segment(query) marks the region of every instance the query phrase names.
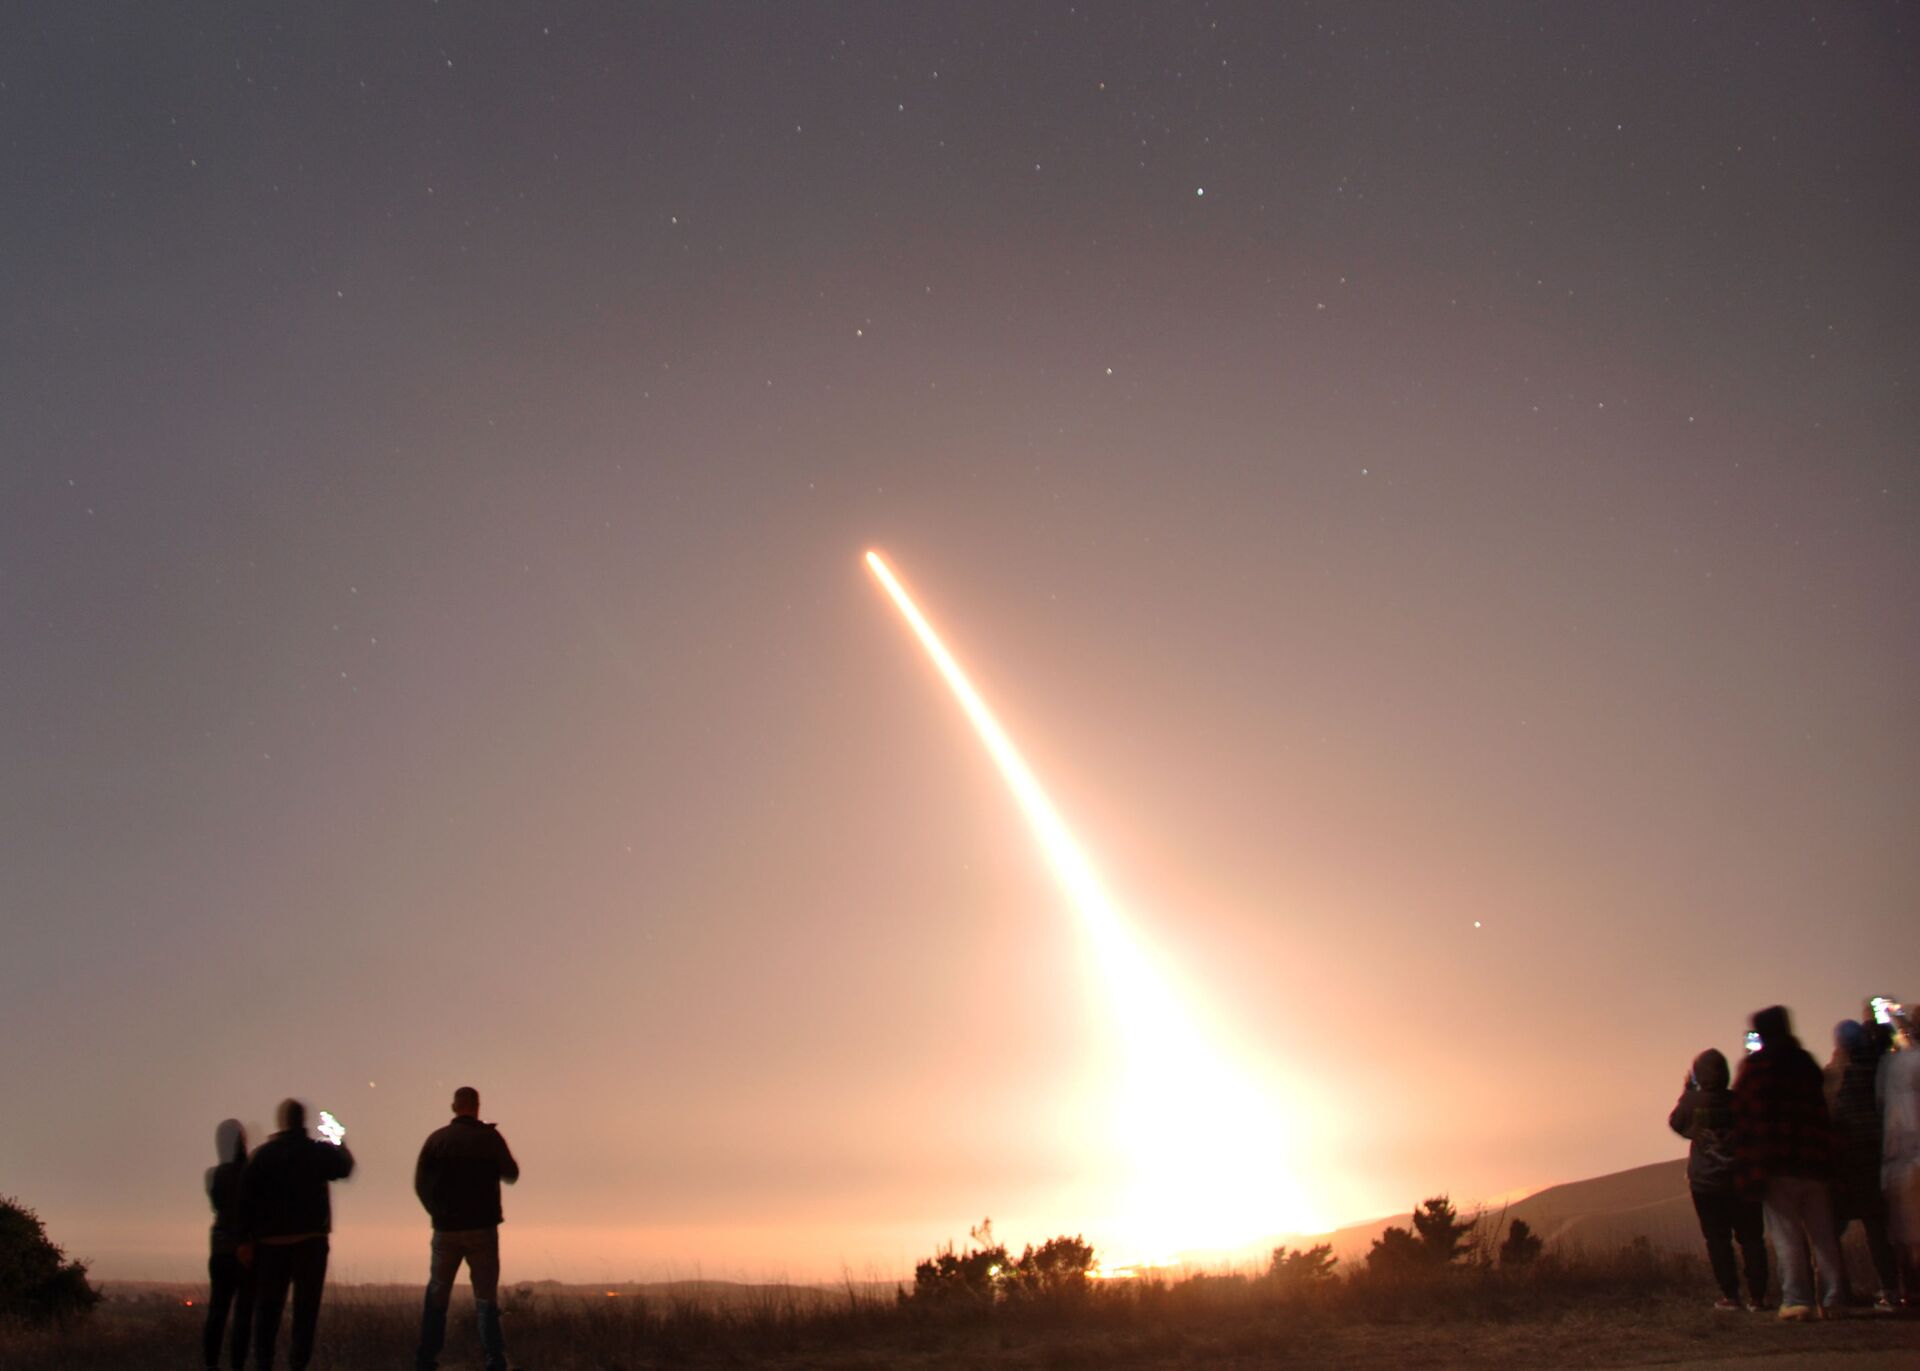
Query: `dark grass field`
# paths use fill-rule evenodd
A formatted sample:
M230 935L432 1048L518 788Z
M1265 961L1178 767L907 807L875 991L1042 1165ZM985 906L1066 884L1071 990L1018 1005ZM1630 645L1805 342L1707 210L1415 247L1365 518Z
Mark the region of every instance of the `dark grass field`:
M1717 1312L1700 1262L1623 1254L1615 1259L1549 1261L1519 1272L1459 1269L1380 1280L1365 1272L1299 1291L1244 1277L1197 1277L1169 1283L1114 1282L1069 1295L994 1306L926 1309L867 1294L746 1287L725 1297L697 1291L660 1298L519 1295L507 1302L505 1319L514 1365L536 1371L621 1371L686 1366L863 1368L1346 1367L1605 1367L1781 1356L1783 1365L1845 1358L1849 1367L1920 1367L1920 1321L1870 1315L1811 1325L1784 1325L1770 1314ZM0 1364L8 1371L75 1371L196 1366L201 1310L175 1302L113 1300L66 1329L0 1330ZM315 1371L373 1371L411 1366L418 1304L387 1289L332 1289L322 1315ZM457 1298L443 1367L478 1368L479 1358L468 1300Z

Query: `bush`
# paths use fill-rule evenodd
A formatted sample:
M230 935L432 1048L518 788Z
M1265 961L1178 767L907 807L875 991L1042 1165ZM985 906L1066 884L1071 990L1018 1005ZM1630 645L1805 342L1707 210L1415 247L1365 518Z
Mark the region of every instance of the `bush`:
M1037 1248L1027 1245L1018 1259L1011 1258L1005 1245L994 1240L990 1218L970 1230L971 1246L959 1252L950 1243L916 1266L913 1293L901 1292L900 1302L939 1306L990 1306L998 1300L1064 1300L1085 1295L1096 1252L1080 1235L1054 1237Z
M948 1242L930 1258L917 1264L912 1295L901 1292L901 1303L910 1301L923 1305L991 1305L999 1282L1010 1263L1005 1245L993 1242L990 1217L968 1232L974 1244L963 1252L956 1252L952 1244Z
M1289 1250L1285 1245L1274 1249L1267 1276L1268 1281L1283 1294L1298 1295L1326 1287L1332 1280L1338 1259L1333 1256L1331 1244L1320 1244L1304 1250Z
M90 1312L101 1296L86 1280L86 1267L83 1263L66 1261L64 1252L47 1238L43 1223L35 1212L10 1197L0 1196L0 1319L17 1319L32 1323L60 1321Z
M1063 1235L1050 1239L1037 1249L1028 1244L1020 1258L1003 1272L1003 1287L1009 1295L1033 1298L1059 1299L1080 1297L1086 1292L1095 1258L1094 1249L1079 1234L1070 1238Z
M1499 1260L1502 1267L1518 1267L1533 1263L1541 1254L1543 1242L1524 1220L1516 1218L1511 1224L1507 1238L1499 1247Z

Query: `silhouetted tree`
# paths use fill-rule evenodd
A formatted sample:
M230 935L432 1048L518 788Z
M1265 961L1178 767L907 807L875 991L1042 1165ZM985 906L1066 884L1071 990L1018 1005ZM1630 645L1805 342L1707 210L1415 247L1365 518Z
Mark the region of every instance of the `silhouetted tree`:
M1463 1245L1475 1226L1475 1220L1461 1220L1447 1195L1427 1198L1412 1216L1413 1225L1426 1252L1427 1260L1436 1265L1451 1264L1460 1253Z
M85 1314L100 1300L100 1294L86 1280L86 1267L83 1263L66 1261L63 1250L49 1240L38 1214L10 1197L0 1196L0 1319L17 1318L30 1322L44 1322Z
M968 1232L973 1245L963 1252L956 1252L952 1244L947 1243L929 1259L916 1265L912 1301L931 1304L968 1302L986 1305L993 1301L999 1282L1010 1265L1005 1245L994 1242L990 1216Z
M969 1231L972 1246L958 1253L950 1243L916 1266L913 1292L900 1294L901 1303L992 1305L997 1299L1061 1299L1084 1294L1095 1262L1095 1249L1080 1236L1058 1236L1037 1247L1027 1245L1018 1259L1010 1258L1006 1246L994 1239L990 1218Z
M1338 1259L1333 1256L1331 1244L1320 1244L1304 1250L1292 1250L1283 1246L1274 1248L1267 1278L1285 1293L1302 1293L1323 1285L1331 1280Z
M1037 1249L1028 1244L1020 1257L1004 1273L1002 1282L1007 1294L1043 1298L1066 1298L1085 1293L1095 1257L1094 1249L1078 1235L1067 1237L1063 1235L1050 1239Z
M1511 1223L1507 1237L1499 1249L1499 1259L1502 1266L1522 1266L1534 1262L1541 1254L1543 1242L1524 1220L1516 1218Z
M1427 1248L1407 1229L1390 1225L1372 1244L1367 1256L1368 1268L1375 1270L1395 1270L1424 1264L1428 1262Z

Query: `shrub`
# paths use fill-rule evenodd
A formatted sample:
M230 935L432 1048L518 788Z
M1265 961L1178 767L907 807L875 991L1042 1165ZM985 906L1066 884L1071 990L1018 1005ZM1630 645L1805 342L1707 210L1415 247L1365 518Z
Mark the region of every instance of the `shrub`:
M1078 1235L1053 1237L1037 1248L1028 1244L1018 1259L1011 1258L1005 1245L994 1240L990 1218L969 1231L972 1246L957 1252L950 1243L916 1266L913 1292L901 1292L900 1302L939 1306L990 1306L998 1300L1063 1300L1085 1295L1095 1260L1094 1248Z
M1019 1259L1002 1272L1003 1287L1009 1295L1055 1299L1075 1297L1085 1294L1095 1257L1094 1249L1079 1234L1070 1238L1063 1235L1050 1239L1037 1249L1028 1244Z
M974 1244L963 1252L956 1252L952 1244L948 1242L930 1258L917 1264L911 1297L902 1292L901 1300L925 1305L992 1304L997 1287L1010 1262L1005 1245L994 1242L989 1217L968 1233Z
M1282 1293L1295 1295L1326 1287L1332 1280L1338 1259L1333 1256L1331 1244L1320 1244L1304 1250L1289 1250L1285 1245L1274 1249L1266 1278Z
M86 1280L86 1267L83 1263L66 1261L64 1252L47 1238L43 1223L35 1212L10 1197L0 1196L0 1318L17 1318L33 1324L58 1321L90 1312L101 1296Z
M1518 1267L1533 1263L1541 1254L1543 1242L1524 1220L1515 1218L1511 1225L1506 1239L1499 1248L1499 1260L1502 1267Z

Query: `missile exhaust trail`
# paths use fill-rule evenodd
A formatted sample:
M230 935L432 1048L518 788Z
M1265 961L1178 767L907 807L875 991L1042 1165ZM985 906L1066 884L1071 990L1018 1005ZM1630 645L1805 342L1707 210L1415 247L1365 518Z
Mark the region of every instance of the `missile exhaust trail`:
M1109 900L1094 870L1044 790L971 681L880 554L869 549L865 564L895 605L950 688L1013 793L1087 933L1111 999L1122 1052L1123 1081L1113 1127L1131 1154L1132 1187L1124 1222L1144 1258L1162 1262L1182 1247L1235 1243L1290 1227L1293 1232L1317 1231L1322 1219L1284 1170L1287 1131L1269 1101L1204 1038L1169 984Z

